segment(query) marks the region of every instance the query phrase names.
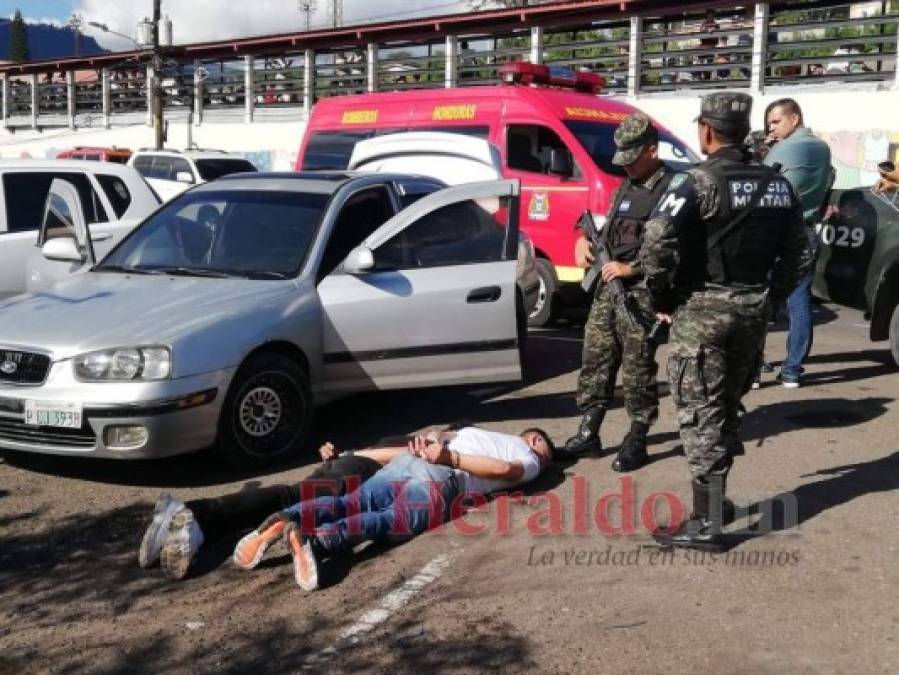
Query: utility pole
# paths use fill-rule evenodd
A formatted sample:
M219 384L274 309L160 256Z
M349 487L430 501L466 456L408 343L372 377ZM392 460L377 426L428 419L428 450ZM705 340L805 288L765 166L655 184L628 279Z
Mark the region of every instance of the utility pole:
M74 45L74 56L80 56L80 31L83 25L83 19L78 13L73 13L68 23L73 33Z
M331 0L332 6L332 17L333 21L332 24L334 28L340 27L343 23L343 0Z
M160 44L159 27L161 19L161 0L154 0L153 7L152 30L152 56L153 78L152 87L154 140L157 151L163 148L164 125L163 112L162 90L160 85L163 62Z
M317 10L317 0L299 0L299 10L305 14L305 30L308 32L310 28L310 15Z

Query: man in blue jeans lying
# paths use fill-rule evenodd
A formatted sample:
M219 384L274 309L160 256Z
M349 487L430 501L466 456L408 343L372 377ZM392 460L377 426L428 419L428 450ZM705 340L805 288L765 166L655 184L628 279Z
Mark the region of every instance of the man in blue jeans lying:
M240 540L233 554L234 563L246 570L259 564L268 546L282 538L291 552L296 583L307 592L318 588L318 565L324 559L346 554L363 541L387 541L408 539L449 520L455 504L466 495L484 495L533 480L552 459L554 448L548 434L537 428L527 429L517 436L467 427L457 431L433 433L413 438L406 448L397 448L393 460L348 495L309 498L270 516L255 530Z

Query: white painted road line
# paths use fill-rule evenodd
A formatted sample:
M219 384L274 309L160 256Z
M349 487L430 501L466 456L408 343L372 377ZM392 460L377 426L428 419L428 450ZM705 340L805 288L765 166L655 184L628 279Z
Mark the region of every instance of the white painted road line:
M451 556L446 553L435 558L422 568L421 571L398 588L388 593L381 601L377 607L366 612L353 624L340 632L335 643L319 652L307 657L304 669L310 668L329 658L345 647L356 644L368 633L385 622L395 613L400 610L423 589L439 578L450 562Z

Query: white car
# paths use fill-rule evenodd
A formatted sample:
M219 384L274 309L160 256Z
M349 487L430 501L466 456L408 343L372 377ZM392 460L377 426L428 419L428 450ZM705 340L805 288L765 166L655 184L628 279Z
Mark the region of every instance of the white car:
M210 181L228 174L250 172L256 172L257 168L248 160L239 155L217 150L193 150L179 151L170 149L160 150L141 149L132 155L128 163L140 173L157 193L163 201L168 201L194 185Z
M105 253L139 222L159 207L159 200L139 174L131 168L109 162L58 160L21 159L0 161L0 298L16 295L27 290L36 290L82 269L92 256L96 260ZM84 263L47 261L39 249L54 232L44 233L45 207L51 185L56 178L67 181L79 195L83 211L81 216L90 229L93 246L92 253L86 250L84 241L78 242L84 255Z
M462 134L447 132L403 132L373 137L356 143L348 165L349 170L367 172L405 173L433 178L451 186L467 183L503 179L499 150L486 140ZM524 232L519 231L517 279L525 317L530 316L537 302L540 284L533 243Z

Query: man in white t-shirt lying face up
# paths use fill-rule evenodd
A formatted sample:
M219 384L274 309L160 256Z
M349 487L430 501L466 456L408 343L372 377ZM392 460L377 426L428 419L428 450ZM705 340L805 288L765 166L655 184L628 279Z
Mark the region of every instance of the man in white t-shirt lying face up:
M534 480L552 460L554 447L548 435L538 428L530 428L516 436L466 426L457 431L433 432L415 438L405 447L378 450L394 454L389 462L357 489L343 496L326 496L307 499L269 517L256 529L238 542L232 559L240 568L251 569L257 566L269 545L282 538L291 552L297 584L308 592L318 587L318 566L323 559L346 554L363 541L382 541L407 539L448 521L464 495L483 495ZM336 457L339 452L327 443L322 452Z

